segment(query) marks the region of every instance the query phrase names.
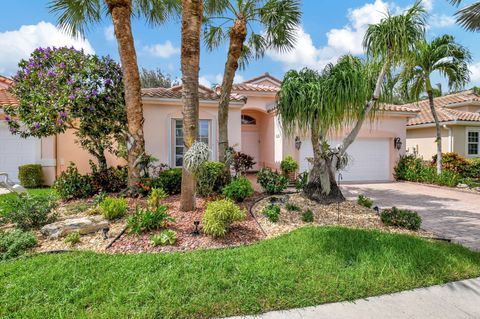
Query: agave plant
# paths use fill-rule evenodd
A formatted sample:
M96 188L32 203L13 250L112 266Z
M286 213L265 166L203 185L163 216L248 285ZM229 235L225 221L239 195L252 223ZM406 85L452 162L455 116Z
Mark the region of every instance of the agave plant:
M197 173L201 165L209 159L211 154L211 150L206 143L195 141L192 145L184 155L183 161L183 165L186 170L190 173L194 175Z

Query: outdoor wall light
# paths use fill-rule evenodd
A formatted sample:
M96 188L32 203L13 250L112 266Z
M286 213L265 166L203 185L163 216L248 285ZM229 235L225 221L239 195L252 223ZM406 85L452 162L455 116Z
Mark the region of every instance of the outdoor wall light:
M302 143L299 137L297 135L295 138L295 148L298 150L300 150Z
M195 221L194 222L194 231L192 233L193 236L199 236L200 234L199 228L198 227L200 223L201 222L197 220Z
M398 151L402 148L402 144L403 144L400 137L396 137L394 140L394 146Z

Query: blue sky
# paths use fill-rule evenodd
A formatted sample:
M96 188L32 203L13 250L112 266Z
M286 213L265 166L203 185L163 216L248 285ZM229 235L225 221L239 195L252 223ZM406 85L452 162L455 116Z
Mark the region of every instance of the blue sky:
M362 54L361 42L366 26L379 20L387 9L395 13L412 4L414 0L398 0L391 2L380 0L339 0L335 1L323 0L303 0L303 10L302 25L298 32L297 47L289 53L268 52L263 59L250 63L246 69L238 72L237 82L267 72L281 79L286 70L306 66L318 69L345 53ZM40 0L30 1L6 1L0 14L0 74L12 75L20 58L26 58L35 47L53 45L72 45L100 55L110 55L118 60L116 42L112 35L112 28L108 17L100 24L93 27L87 34L85 40L74 39L60 32L56 27L56 17L47 10L47 1ZM180 23L172 22L160 27L151 28L141 20L134 20L133 28L140 67L154 68L158 67L175 77L180 77ZM452 17L455 10L447 0L425 0L425 4L429 11L429 25L428 34L429 38L447 33L455 36L457 40L471 50L474 60L471 66L472 76L472 85L480 85L480 34L465 31L456 25ZM200 77L202 83L208 85L220 82L227 53L226 45L211 53L202 45ZM437 76L436 81L441 82Z

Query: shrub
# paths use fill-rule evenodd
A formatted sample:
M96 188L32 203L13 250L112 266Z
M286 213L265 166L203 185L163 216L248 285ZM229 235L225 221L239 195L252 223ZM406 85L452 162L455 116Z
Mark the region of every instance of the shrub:
M394 170L395 171L394 175L397 180L416 181L423 168L422 159L417 158L413 155L405 155L401 156Z
M468 167L470 163L463 157L456 153L450 152L451 153L446 153L442 154L442 167L443 169L452 171L457 173L461 175L463 175L468 171ZM436 167L437 154L432 157L431 167Z
M167 193L172 195L179 194L181 190L182 170L179 168L174 168L161 171L158 177L153 179L153 187L160 188L164 189Z
M130 233L140 235L141 233L159 229L163 228L167 226L168 222L174 222L174 220L168 213L168 206L162 205L155 210L151 210L143 209L137 207L136 211L133 215L128 218L127 223L127 227L130 229Z
M468 177L476 179L480 179L480 158L471 158L473 159L468 159L469 165L466 172L465 173L465 177Z
M421 227L422 220L418 213L414 211L400 209L393 207L390 209L383 210L380 216L383 223L388 226L393 226L405 228L411 230L417 230Z
M153 246L163 245L173 245L176 243L177 239L177 233L173 230L165 230L160 233L161 234L155 235L154 234L151 238L151 242Z
M281 210L279 206L274 204L271 204L267 206L262 210L262 214L266 217L267 217L269 221L274 222L278 222Z
M237 205L232 201L228 199L213 201L208 204L202 219L203 225L203 230L205 233L214 237L222 237L228 232L230 227L233 222L238 221L244 220L246 217L246 212Z
M6 209L3 214L3 218L6 222L10 222L16 225L16 227L22 229L22 230L37 229L56 220L56 216L52 211L58 206L56 197L51 195L30 195L26 194L26 195L13 196L6 199Z
M57 192L62 199L67 199L85 198L93 195L95 191L92 185L92 181L90 176L86 175L81 175L75 165L72 162L67 169L59 176L55 182L53 187Z
M294 160L292 156L287 156L286 158L281 161L280 168L282 172L286 175L293 173L297 170L299 166L297 162Z
M90 178L93 190L95 193L100 192L114 193L119 192L123 190L127 187L127 180L128 172L126 167L111 167L104 170L98 170L95 165L91 165L92 171Z
M293 211L299 211L301 210L300 207L294 204L290 203L286 203L285 207L288 211L292 212Z
M152 188L148 196L147 201L148 208L151 210L157 210L160 205L160 202L168 197L168 195L163 189L153 188Z
M275 194L280 193L287 188L288 184L288 179L282 175L277 172L273 172L270 168L262 168L257 175L257 181L265 191L269 194Z
M232 180L231 183L224 187L223 191L223 195L230 199L238 202L242 202L246 198L253 195L254 191L250 181L245 177L241 176Z
M305 171L305 172L300 173L297 177L295 184L296 189L299 191L304 189L308 182L308 172Z
M0 231L0 260L6 260L12 258L18 257L24 253L30 248L36 246L37 242L35 235L31 232L26 232L19 230L15 230L7 232Z
M235 172L235 176L241 175L245 175L248 170L252 169L256 162L255 162L253 157L247 154L240 152L234 152L233 155L233 160L232 167Z
M32 188L39 187L43 185L43 177L42 166L39 164L30 164L28 165L23 165L18 168L19 172L18 176L21 184L26 188Z
M101 192L99 193L93 197L93 201L94 205L98 205L102 202L103 202L106 197L107 197L107 193L105 192Z
M127 200L123 198L106 197L100 204L99 206L103 216L105 218L108 220L113 220L124 216L127 210L128 206Z
M302 221L308 223L312 223L314 220L314 216L313 212L309 209L302 214Z
M218 162L212 161L208 161L201 164L199 168L196 175L197 183L197 191L199 195L204 196L209 196L217 192L222 188L225 183L227 178L225 168L225 164Z
M64 242L72 246L80 242L81 236L79 232L77 231L75 232L69 233L65 238Z
M373 204L373 200L363 195L359 195L357 200L357 204L358 204L367 208L372 208Z

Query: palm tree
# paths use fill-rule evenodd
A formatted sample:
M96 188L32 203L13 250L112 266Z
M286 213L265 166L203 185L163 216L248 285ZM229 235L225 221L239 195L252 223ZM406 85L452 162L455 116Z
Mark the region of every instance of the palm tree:
M480 0L471 4L460 10L455 14L457 18L457 23L458 23L467 29L471 31L480 31ZM451 0L449 1L455 5L460 5L463 0Z
M443 35L432 40L430 43L425 40L418 41L407 62L402 76L404 83L404 87L408 88L410 97L411 96L418 100L421 93L426 92L429 100L430 109L435 122L436 128L437 158L436 162L437 166L437 174L440 174L442 169L442 156L441 129L434 102L435 92L436 88L432 85L431 78L432 73L436 72L447 78L450 90L458 90L464 87L470 81L470 73L468 69L468 65L471 60L471 55L468 49L455 42L454 36L448 35Z
M321 74L311 70L289 71L286 75L278 95L277 110L280 116L285 133L289 135L298 134L299 131L310 134L313 148L313 165L307 185L304 190L307 197L325 203L339 202L345 200L335 180L335 172L346 164L346 152L357 136L366 118L375 116L375 107L379 101L386 75L393 67L401 65L406 55L414 47L411 45L424 37L425 21L425 11L418 1L414 6L401 15L395 16L388 15L378 24L369 26L365 36L364 45L369 59L368 63L349 56L342 57L336 65L328 65ZM327 134L354 126L338 147L332 148L328 145Z
M144 117L141 96L141 87L134 40L131 28L131 15L145 17L150 24L161 24L179 10L179 0L133 0L77 0L52 0L49 4L50 10L58 15L58 22L61 27L76 36L80 35L84 36L89 27L100 22L105 12L111 16L115 34L117 40L123 75L123 80L125 88L125 100L127 112L128 128L126 145L128 153L127 157L128 163L128 185L132 190L140 179L139 159L145 154L145 145L143 129Z
M223 76L218 111L219 135L219 144L218 149L220 161L224 162L228 143L228 122L229 100L236 71L239 65L243 67L252 58L261 58L267 49L286 51L294 46L296 34L296 30L299 26L301 17L300 4L299 0L222 0L221 5L224 9L219 16L209 16L205 26L204 35L207 47L211 50L218 47L224 40L229 39L229 48ZM264 29L264 33L258 35L252 28L252 24L258 24ZM218 21L218 25L213 23Z

